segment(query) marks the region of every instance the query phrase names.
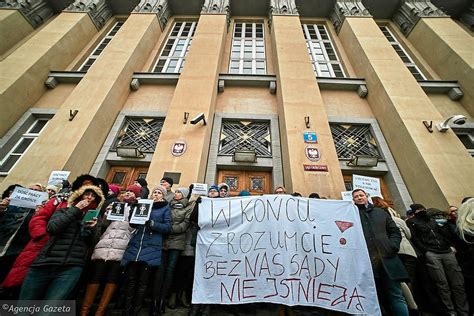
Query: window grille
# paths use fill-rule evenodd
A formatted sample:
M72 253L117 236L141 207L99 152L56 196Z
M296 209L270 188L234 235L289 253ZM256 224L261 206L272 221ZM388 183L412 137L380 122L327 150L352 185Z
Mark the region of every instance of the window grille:
M180 73L184 65L186 56L189 51L194 33L197 26L197 22L176 22L174 25L165 45L154 67L153 72L166 73Z
M412 74L416 80L426 80L426 77L420 70L409 55L403 48L391 32L388 27L384 26L380 26L380 30L381 30L396 52L402 60L408 69Z
M229 73L234 74L266 74L265 50L264 29L263 23L235 23L232 43L231 54L229 69Z
M125 123L119 133L112 149L112 150L116 150L117 147L125 147L132 146L137 148L141 151L150 153L154 152L155 148L163 126L164 120L155 118L126 118Z
M315 74L320 77L334 77L343 78L345 75L335 49L325 26L317 24L302 24L302 27L305 38L307 48Z
M108 44L109 44L113 37L118 31L124 23L125 22L116 22L109 32L107 34L96 47L91 54L79 68L79 71L88 71L89 69Z
M34 122L26 131L15 144L10 151L0 162L0 175L7 175L10 170L14 167L23 155L30 147L34 142L44 128L47 124L50 118L37 118Z
M456 135L463 144L473 158L474 156L474 129L458 127L454 128L456 129L453 129Z
M272 157L271 147L270 124L269 122L253 121L223 121L221 130L218 154L222 156L229 155L233 155L235 150L255 150L257 157Z
M331 130L337 153L339 159L350 159L357 155L361 155L382 158L378 148L378 144L370 131L370 125L333 124L332 124L330 124Z

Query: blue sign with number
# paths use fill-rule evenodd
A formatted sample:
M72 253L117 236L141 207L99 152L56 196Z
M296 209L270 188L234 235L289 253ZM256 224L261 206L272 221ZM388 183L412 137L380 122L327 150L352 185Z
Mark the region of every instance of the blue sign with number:
M315 132L304 132L304 142L307 143L317 143L317 137Z

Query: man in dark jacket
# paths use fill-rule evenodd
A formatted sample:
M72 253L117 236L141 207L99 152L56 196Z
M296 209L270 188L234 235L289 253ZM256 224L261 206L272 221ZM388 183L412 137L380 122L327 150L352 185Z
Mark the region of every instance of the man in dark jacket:
M450 240L454 237L450 230L438 225L436 221L428 216L426 208L420 204L412 204L410 207L415 215L406 222L412 233L412 243L425 255L427 271L435 282L439 296L445 309L445 315L468 315L469 309L464 288L464 279L462 273L455 256L454 250L451 246Z
M148 199L150 194L149 190L147 186L148 184L145 178L139 178L134 181L135 186L136 185L138 185L141 189L140 198L144 199Z
M399 316L409 316L408 308L401 289L400 281L409 280L408 275L402 263L397 254L398 253L401 240L401 233L390 215L382 209L369 204L367 195L365 191L361 189L357 189L352 192L353 201L358 208L364 235L366 241L369 254L375 279L379 300L384 297L382 293L386 294L392 310L393 314Z

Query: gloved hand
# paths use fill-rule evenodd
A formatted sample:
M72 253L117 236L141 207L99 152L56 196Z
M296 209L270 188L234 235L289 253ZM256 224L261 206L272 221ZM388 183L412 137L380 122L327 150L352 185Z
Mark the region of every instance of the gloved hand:
M145 226L149 228L150 228L154 226L154 222L153 220L149 220L145 222Z
M196 203L201 203L202 202L202 198L200 197L199 196L196 200Z

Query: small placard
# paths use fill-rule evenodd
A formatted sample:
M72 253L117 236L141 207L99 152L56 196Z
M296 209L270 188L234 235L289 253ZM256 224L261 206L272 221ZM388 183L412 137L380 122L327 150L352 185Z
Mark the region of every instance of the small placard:
M327 172L328 170L328 166L326 165L304 165L304 171L308 171L323 172Z
M353 200L352 195L352 191L343 191L341 192L342 200L347 201L351 201Z
M48 192L42 192L16 186L10 197L10 204L8 205L14 206L34 209L37 205L42 205L42 203L48 199Z
M130 222L132 224L141 224L141 225L145 224L145 222L149 220L151 214L153 201L154 200L140 199L138 203L133 206L133 211L132 216Z
M125 202L115 202L112 204L112 208L110 212L107 216L107 220L114 221L125 221L125 215L127 208L129 208L127 203Z
M56 186L61 185L63 180L67 180L71 172L69 171L52 171L49 178L48 183L48 185L54 185Z
M307 143L318 143L317 136L315 132L304 132L304 142Z
M207 195L208 187L208 185L204 183L193 183L193 187L192 194L203 195Z

